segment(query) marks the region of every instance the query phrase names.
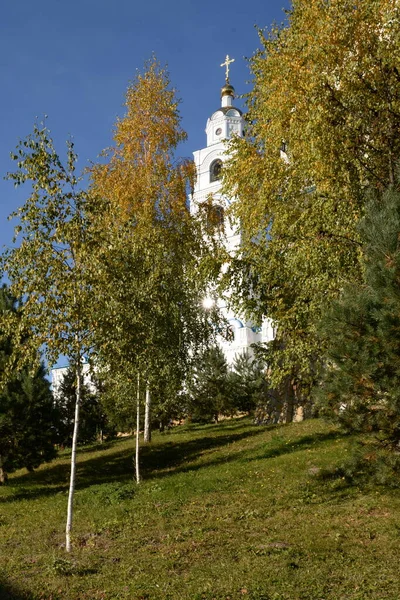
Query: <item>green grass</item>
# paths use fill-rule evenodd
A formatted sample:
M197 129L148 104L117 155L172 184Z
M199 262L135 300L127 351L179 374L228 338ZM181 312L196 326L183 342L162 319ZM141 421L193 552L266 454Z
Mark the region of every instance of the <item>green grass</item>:
M318 472L345 460L351 439L340 434L334 427L317 420L284 426L255 427L246 419L235 419L216 425L178 427L168 433L155 435L151 445L142 450L143 483L138 487L133 482L133 440L129 439L80 450L74 522L74 552L68 556L63 548L69 465L68 454L30 474L21 471L11 475L8 487L0 488L0 599L27 600L159 600L163 599L180 600L334 600L399 599L400 498L397 492L380 487L359 488L348 484L344 479L319 479Z

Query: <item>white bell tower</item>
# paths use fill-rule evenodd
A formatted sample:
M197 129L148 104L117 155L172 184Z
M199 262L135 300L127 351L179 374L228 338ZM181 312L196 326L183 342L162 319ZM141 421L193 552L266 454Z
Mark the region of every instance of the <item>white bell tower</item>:
M245 123L242 111L234 106L235 91L229 80L229 66L234 60L227 55L225 62L220 65L226 68L225 83L221 90L221 105L209 118L206 125L207 147L193 152L197 177L193 193L190 199L190 209L192 213L196 213L203 203L211 204L213 221L214 226L219 224L224 230L226 249L233 255L239 247L241 238L238 225L225 218L225 212L233 200L221 195L221 170L226 157L226 142L234 136L243 136ZM218 302L230 326L231 340L227 341L221 337L219 343L226 357L228 364L232 364L236 355L250 349L251 344L272 339L273 335L272 327L268 320L258 327L235 314L227 306L225 301L219 300Z

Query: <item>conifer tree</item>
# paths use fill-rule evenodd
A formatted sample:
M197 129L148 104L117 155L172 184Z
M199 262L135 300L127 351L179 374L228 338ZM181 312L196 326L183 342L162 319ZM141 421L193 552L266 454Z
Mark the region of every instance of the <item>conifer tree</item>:
M375 439L388 448L398 451L400 446L400 232L400 192L398 186L392 186L382 195L374 194L367 204L366 216L360 224L360 233L363 244L363 258L364 282L357 285L347 284L339 301L335 302L324 320L324 333L329 340L328 352L323 383L319 391L319 401L323 412L335 417L349 431L375 432Z
M110 426L104 409L99 399L99 392L89 388L88 384L84 382L82 377L81 386L80 415L79 443L83 444L91 442L97 439L102 440L103 436L107 436L115 434L115 429ZM73 435L75 410L76 392L76 374L74 365L71 365L66 372L58 389L55 399L55 405L59 415L59 443L66 446L71 446Z
M18 371L14 372L0 394L0 484L5 483L7 474L19 468L25 467L31 470L39 466L42 462L50 460L56 456L55 444L58 437L58 421L49 382L45 377L45 368L41 365L30 373L29 368L25 367ZM16 312L16 303L4 285L0 290L0 313L11 311ZM12 338L3 336L0 345L0 368L4 368L7 361L12 352Z
M232 399L232 403L238 411L252 412L257 406L265 403L267 396L267 383L265 369L261 363L247 351L235 356L235 358L229 376Z
M230 383L228 375L228 366L223 352L219 346L212 346L204 351L197 361L193 368L189 382L188 396L189 398L189 404L188 408L190 417L195 421L209 421L213 420L218 423L219 416L232 414L235 410L231 400L231 394Z

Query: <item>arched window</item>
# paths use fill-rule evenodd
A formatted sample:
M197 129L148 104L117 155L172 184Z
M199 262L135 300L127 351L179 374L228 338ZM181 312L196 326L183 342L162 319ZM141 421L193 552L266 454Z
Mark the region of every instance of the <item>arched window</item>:
M210 226L214 229L222 229L224 224L224 208L220 205L210 205L208 213L208 221Z
M224 228L224 210L223 206L216 204L212 204L212 200L208 200L201 204L201 210L205 211L207 229L209 234L213 235L217 231L222 231Z
M210 182L212 182L217 181L221 179L222 162L220 159L216 159L211 163L210 168Z

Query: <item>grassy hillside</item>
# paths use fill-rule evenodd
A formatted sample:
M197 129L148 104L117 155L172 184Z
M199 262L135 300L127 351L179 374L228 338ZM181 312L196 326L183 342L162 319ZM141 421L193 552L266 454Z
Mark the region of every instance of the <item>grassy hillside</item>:
M182 600L332 600L399 599L400 495L383 488L358 489L340 478L320 481L318 471L345 460L351 440L320 420L275 427L255 427L247 419L224 421L221 425L179 427L164 434L156 435L154 441L142 454L143 482L138 488L133 482L133 439L127 439L99 447L86 448L80 451L76 500L74 553L68 556L63 548L68 478L68 454L30 474L20 471L12 475L8 486L0 490L0 599L61 600L157 600L161 599Z

